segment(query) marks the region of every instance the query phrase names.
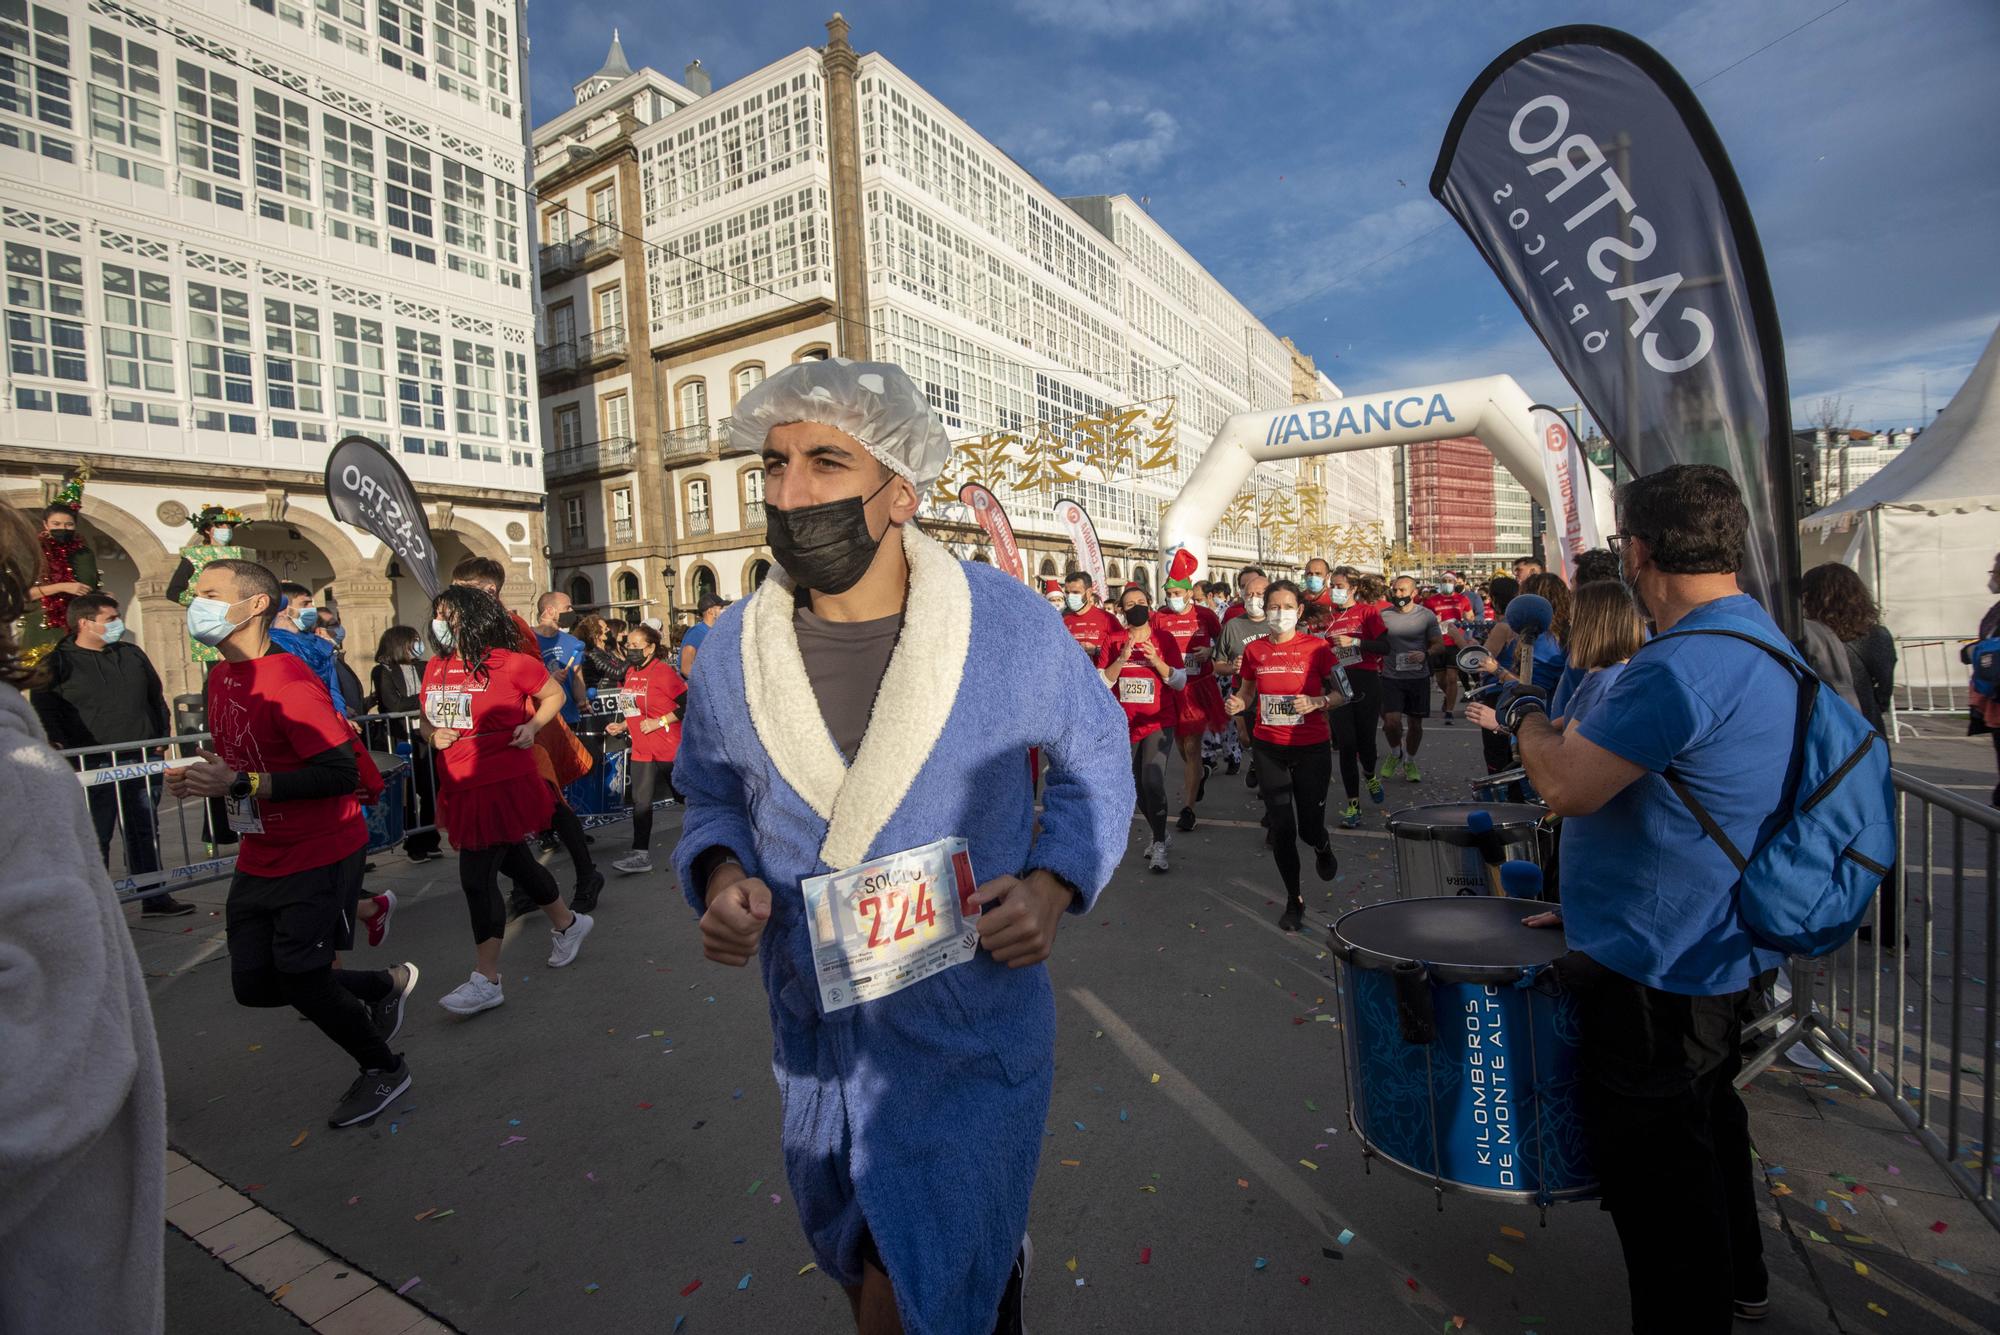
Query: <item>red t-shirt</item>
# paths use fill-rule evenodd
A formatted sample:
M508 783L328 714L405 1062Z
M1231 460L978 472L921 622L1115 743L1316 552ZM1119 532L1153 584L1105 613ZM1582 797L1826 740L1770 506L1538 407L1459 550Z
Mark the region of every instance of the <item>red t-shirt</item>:
M234 771L278 774L299 771L308 758L354 742L354 734L335 710L325 684L298 658L280 651L249 662L220 661L212 668L206 686L207 716L215 751ZM278 801L263 797L253 799L263 833L242 832L236 867L250 876L275 877L330 865L365 847L369 834L356 797L351 793L331 797Z
M1185 612L1177 613L1162 609L1153 611L1151 622L1155 631L1172 640L1184 663L1192 651L1215 648L1220 636L1220 622L1209 608L1191 604ZM1213 674L1212 655L1210 660L1188 671L1190 680Z
M1154 670L1136 647L1113 684L1113 689L1127 716L1129 741L1136 742L1163 728L1171 730L1177 725L1179 716L1178 691L1169 688L1161 675ZM1155 630L1153 637L1169 673L1184 666L1184 659L1172 638ZM1102 661L1106 668L1117 657L1114 650Z
M1351 604L1347 607L1336 609L1327 629L1327 636L1343 635L1363 640L1384 638L1387 630L1381 620L1377 604ZM1380 672L1382 655L1358 651L1359 659L1352 666L1362 670Z
M1226 605L1219 616L1219 624L1226 624L1233 619L1246 614L1240 601L1235 601Z
M1087 607L1081 612L1064 614L1062 618L1066 629L1090 657L1093 663L1104 666L1115 656L1127 635L1126 629L1120 620L1100 607Z
M1467 621L1471 618L1472 610L1470 599L1462 593L1451 593L1439 592L1423 599L1421 604L1432 611L1445 628L1443 643L1448 646L1457 644L1447 623Z
M422 685L424 714L435 727L446 727L460 733L455 743L436 752L445 779L461 787L475 787L513 779L537 780L539 773L532 749L511 746L513 731L537 712L534 697L550 676L539 654L497 649L488 652L485 675L473 677L456 653L433 658L426 664Z
M671 763L677 756L681 735L681 706L688 687L679 673L663 659L656 656L644 666L629 668L620 689L632 694L639 714L625 719L631 740L631 758L636 761ZM674 721L665 728L648 733L643 730L643 722L670 713L675 715Z
M1336 658L1329 644L1314 636L1298 633L1282 644L1269 637L1247 643L1238 682L1254 688L1252 735L1258 740L1284 746L1326 745L1331 734L1326 710L1302 714L1293 713L1285 706L1292 696L1329 694L1325 682L1335 671Z

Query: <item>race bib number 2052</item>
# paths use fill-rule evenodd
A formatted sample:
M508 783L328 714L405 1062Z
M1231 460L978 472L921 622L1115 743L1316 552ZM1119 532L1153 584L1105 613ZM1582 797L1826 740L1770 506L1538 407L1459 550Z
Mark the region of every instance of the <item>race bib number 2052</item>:
M822 1009L828 1013L891 994L972 958L977 949L975 881L965 839L953 837L879 858L846 870L805 879L802 886Z

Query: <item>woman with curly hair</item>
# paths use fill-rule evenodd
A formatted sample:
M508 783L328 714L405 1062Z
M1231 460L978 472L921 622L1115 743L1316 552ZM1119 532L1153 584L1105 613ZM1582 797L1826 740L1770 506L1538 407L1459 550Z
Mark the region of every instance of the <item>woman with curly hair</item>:
M1874 728L1886 736L1885 713L1891 705L1897 657L1893 637L1880 622L1878 609L1861 577L1846 564L1830 563L1806 571L1801 585L1804 616L1825 626L1852 656L1848 665L1854 689L1855 703Z
M548 917L552 930L551 968L571 964L593 924L589 915L574 912L563 901L554 878L529 851L525 841L550 825L555 797L531 754L538 732L560 714L564 696L537 654L521 652L518 630L500 602L475 587L453 585L434 599L431 630L442 651L427 664L423 676L423 735L433 750L439 779L437 822L460 853L460 877L471 918L478 965L467 981L440 1002L454 1014L469 1015L503 1004L499 959L508 917L497 879L503 871Z

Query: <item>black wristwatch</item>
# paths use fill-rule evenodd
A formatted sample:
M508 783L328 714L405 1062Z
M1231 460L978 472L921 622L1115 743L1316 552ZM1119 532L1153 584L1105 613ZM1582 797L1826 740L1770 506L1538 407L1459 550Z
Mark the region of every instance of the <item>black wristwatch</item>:
M249 797L251 793L251 776L247 771L238 774L228 787L228 797L240 801Z

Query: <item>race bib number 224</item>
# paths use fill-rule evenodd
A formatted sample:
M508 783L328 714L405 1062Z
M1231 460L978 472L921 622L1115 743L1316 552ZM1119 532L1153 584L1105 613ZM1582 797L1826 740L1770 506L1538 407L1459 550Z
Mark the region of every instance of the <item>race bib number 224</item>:
M949 838L801 882L823 1010L828 1013L893 993L968 960L977 952L977 889L964 839Z

